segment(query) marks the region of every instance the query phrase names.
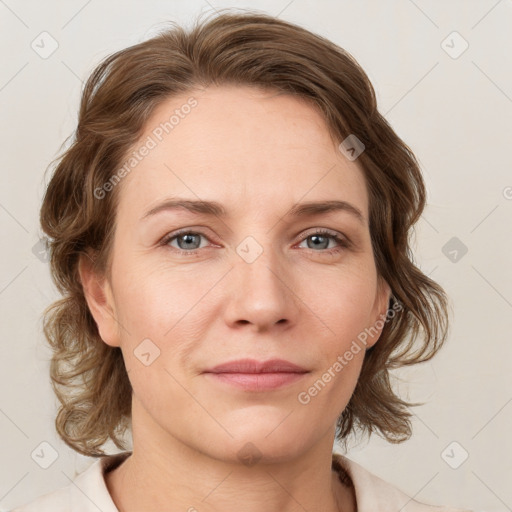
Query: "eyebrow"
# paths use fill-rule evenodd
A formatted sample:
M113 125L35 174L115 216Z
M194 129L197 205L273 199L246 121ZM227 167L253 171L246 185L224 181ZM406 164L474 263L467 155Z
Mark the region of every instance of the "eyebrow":
M227 212L221 204L215 201L191 200L176 198L172 198L166 200L155 206L145 213L141 219L142 220L154 215L163 211L170 211L180 209L184 209L192 213L221 217L227 217ZM316 201L294 204L285 217L303 217L312 216L337 211L344 211L351 214L361 223L366 224L366 220L360 209L348 202L339 200L328 200L326 201Z

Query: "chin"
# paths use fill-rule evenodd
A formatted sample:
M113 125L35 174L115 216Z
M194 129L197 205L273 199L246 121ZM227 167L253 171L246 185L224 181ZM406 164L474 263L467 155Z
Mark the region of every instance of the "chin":
M207 452L217 459L250 466L257 462L270 464L284 462L292 460L308 448L308 440L312 445L315 441L315 431L309 432L304 429L304 423L300 424L292 420L293 413L286 419L290 411L278 410L279 414L259 415L248 420L246 416L244 422L240 422L234 427L232 422L222 423L233 437L223 435L215 441L208 444Z

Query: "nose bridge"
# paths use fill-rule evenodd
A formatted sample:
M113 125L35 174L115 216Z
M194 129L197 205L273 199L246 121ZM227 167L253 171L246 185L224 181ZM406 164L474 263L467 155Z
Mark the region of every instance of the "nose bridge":
M228 311L228 317L231 322L253 323L260 328L269 327L275 323L285 320L292 321L297 313L297 306L292 290L291 273L286 271L286 265L280 252L272 248L270 233L258 235L258 240L253 236L249 236L242 240L235 249L234 260L234 267L231 277L233 286Z

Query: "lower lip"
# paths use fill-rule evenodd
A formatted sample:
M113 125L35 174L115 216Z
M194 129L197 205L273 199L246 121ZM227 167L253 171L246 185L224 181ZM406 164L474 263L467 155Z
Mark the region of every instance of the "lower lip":
M280 373L207 373L205 374L220 382L226 383L249 391L266 391L276 389L296 382L304 377L308 373L297 373L284 372Z

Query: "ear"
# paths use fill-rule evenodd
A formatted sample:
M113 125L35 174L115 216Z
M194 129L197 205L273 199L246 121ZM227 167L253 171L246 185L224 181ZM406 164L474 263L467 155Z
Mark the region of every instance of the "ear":
M116 317L116 310L111 286L106 276L99 275L94 267L94 262L91 256L87 253L82 253L79 258L79 263L78 270L85 297L90 311L97 325L100 336L105 343L111 346L120 346L120 341L118 325Z
M378 280L377 291L372 316L372 322L368 329L369 336L368 336L366 345L368 349L377 343L378 339L379 339L387 318L387 314L389 307L389 303L391 296L391 289L387 282L379 275Z

